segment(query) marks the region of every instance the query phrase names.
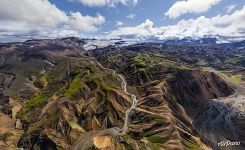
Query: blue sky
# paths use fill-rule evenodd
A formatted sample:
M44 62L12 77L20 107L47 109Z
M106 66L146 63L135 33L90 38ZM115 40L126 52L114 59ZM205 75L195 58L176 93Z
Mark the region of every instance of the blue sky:
M240 9L245 5L245 0L222 0L219 4L214 6L206 12L200 13L194 13L186 14L180 17L172 19L164 16L164 13L168 11L168 10L173 4L177 2L177 0L141 0L135 5L129 5L125 6L125 5L119 3L116 7L103 7L99 6L99 7L93 6L95 7L89 7L81 3L77 2L72 3L67 0L51 0L51 2L56 4L58 8L59 8L68 12L71 11L78 11L84 14L93 16L99 13L106 17L107 21L102 27L101 32L105 31L109 31L118 28L116 25L116 21L121 21L125 24L122 26L134 26L138 25L148 19L152 20L156 26L168 25L175 24L179 21L183 19L195 18L203 15L209 17L215 16L219 14L226 14L226 7L230 5L236 5L236 8L232 11ZM134 20L126 17L131 14L135 14Z
M9 41L15 41L33 38L53 38L69 36L108 38L127 38L148 39L155 38L159 39L191 37L216 36L231 36L235 38L241 38L245 37L245 0L21 0L0 0L0 42Z

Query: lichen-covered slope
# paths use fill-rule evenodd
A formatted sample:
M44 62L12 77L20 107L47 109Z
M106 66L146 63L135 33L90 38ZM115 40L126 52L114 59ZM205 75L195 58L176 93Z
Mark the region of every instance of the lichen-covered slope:
M18 121L20 128L18 140L15 139L15 147L38 150L51 149L65 150L70 149L88 149L135 150L186 149L211 149L210 144L204 141L192 125L193 114L204 106L213 98L230 96L234 91L229 85L216 75L189 63L184 63L171 57L163 51L151 50L144 46L132 47L109 47L87 51L83 51L80 46L84 44L80 39L65 39L60 41L44 41L40 40L34 41L29 41L23 45L19 44L0 50L2 63L0 78L3 82L2 87L4 103L0 105L9 106L4 112L8 115L13 109L7 98L13 98L23 106L18 113L14 121ZM124 135L115 135L111 129L115 127L122 128L125 121L125 112L132 104L132 100L122 87L122 82L117 73L125 77L127 84L127 91L135 95L138 101L137 106L129 113L129 127ZM10 140L11 135L5 139ZM8 61L7 56L11 56ZM115 75L112 70L116 71ZM30 44L34 49L30 48Z
M75 58L78 60L70 60L69 63L70 68L68 69L63 68L64 64L61 63L45 74L42 75L34 82L42 88L38 94L32 99L28 101L18 114L18 116L24 124L25 130L25 134L21 137L18 146L30 149L34 146L40 147L46 144L44 143L39 143L42 138L51 142L57 142L54 147L64 149L68 148L75 143L77 139L81 137L88 132L96 131L114 127L119 127L123 126L125 110L130 106L131 101L127 94L121 89L120 79L111 72L106 71L95 63L93 59L83 58ZM49 145L53 148L52 144Z

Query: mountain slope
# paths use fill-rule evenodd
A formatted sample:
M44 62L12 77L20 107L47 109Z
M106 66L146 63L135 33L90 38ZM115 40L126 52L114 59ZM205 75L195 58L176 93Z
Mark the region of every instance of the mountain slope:
M216 57L220 52L197 46L200 51L190 49L194 47L178 46L170 46L148 43L129 46L120 46L116 45L84 51L83 46L87 42L76 38L67 38L58 40L35 40L22 43L15 43L2 46L0 50L2 65L0 69L1 88L2 92L0 107L4 116L8 116L17 125L12 127L12 134L0 131L6 138L2 141L11 142L11 146L27 149L151 149L212 149L211 145L195 128L192 123L196 112L203 109L213 98L226 97L234 93L234 87L229 86L224 80L215 74L202 69L199 61L209 62L208 57L203 54L214 54L208 66L219 65L221 58ZM125 134L117 133L125 124L126 112L133 104L132 98L129 93L137 97L138 102L135 108L128 115L128 128ZM126 79L127 94L123 88L123 83L120 75ZM12 135L18 133L17 140L12 140ZM8 145L0 143L1 147L8 147ZM241 59L239 55L232 59ZM18 112L16 117L10 114ZM240 65L233 69L239 70Z

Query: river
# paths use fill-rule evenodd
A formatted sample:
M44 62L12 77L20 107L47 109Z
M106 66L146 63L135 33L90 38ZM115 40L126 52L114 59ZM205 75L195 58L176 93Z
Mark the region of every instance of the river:
M131 97L132 103L131 107L126 110L125 115L125 119L123 120L125 120L124 124L122 128L114 127L116 128L108 129L114 131L112 132L114 136L120 135L124 135L127 131L129 122L129 115L131 111L135 108L138 102L138 101L135 95L131 93L130 94L127 90L127 84L126 80L122 75L118 74L113 70L108 68L103 67L99 62L96 63L102 68L106 70L108 70L114 74L115 75L119 77L121 81L121 87L126 94Z
M116 136L124 135L127 132L129 124L129 117L130 113L137 105L138 101L135 95L131 93L128 92L127 87L127 82L125 78L121 75L117 73L113 70L109 68L106 68L96 61L95 60L92 64L96 63L101 68L105 70L107 70L111 72L120 79L121 83L121 87L126 94L130 97L132 101L132 105L125 111L125 115L124 124L122 128L116 127L111 128L103 130L92 132L87 132L84 137L86 137L87 138L83 138L76 143L73 147L72 149L74 150L78 150L85 149L90 146L93 142L93 138L95 137L107 135Z

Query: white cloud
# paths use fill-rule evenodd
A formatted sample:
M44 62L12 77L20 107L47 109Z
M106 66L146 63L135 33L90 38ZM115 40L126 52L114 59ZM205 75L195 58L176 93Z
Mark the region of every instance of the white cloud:
M72 28L73 29L80 30L84 32L97 31L97 26L101 25L105 23L105 18L99 14L98 13L96 17L87 16L83 16L80 12L76 12L74 13L70 13L68 25L66 27Z
M109 37L112 38L116 38L118 37L123 38L133 38L131 39L135 38L140 39L148 38L150 36L154 35L156 30L157 29L153 28L154 23L150 20L148 18L145 22L139 25L134 27L130 27L120 28L111 32L110 31Z
M171 6L169 10L165 13L165 16L168 16L170 18L176 18L182 15L190 13L202 13L207 11L213 6L218 4L221 0L202 0L204 1L196 0L180 0L182 1L178 1Z
M134 19L136 16L136 14L130 14L126 16L127 18Z
M46 38L52 37L73 35L80 35L85 32L92 32L97 30L99 26L105 23L105 19L102 15L98 14L95 17L82 15L80 12L69 12L67 13L61 10L47 0L20 0L22 1L16 0L0 0L1 5L0 6L0 37L7 36L22 36L29 37L27 36L34 37L48 37Z
M191 37L195 38L199 38L207 36L214 36L239 37L245 37L245 6L240 10L238 10L233 13L229 15L218 15L214 17L208 18L204 16L201 16L195 19L190 19L186 20L184 19L180 21L176 24L172 25L157 27L153 27L153 22L148 19L143 23L139 25L134 27L130 27L120 28L116 30L110 32L109 37L131 38L148 39L154 38L159 39L178 38Z
M98 7L107 6L113 7L117 4L120 3L124 5L133 5L137 4L138 0L68 0L71 1L77 1L87 6L91 7L95 7L100 6Z
M226 12L229 13L236 8L236 5L230 5L226 6Z
M116 25L114 26L121 26L125 24L121 21L116 21Z
M22 22L29 22L27 23L31 25L50 26L54 26L58 24L60 22L65 22L69 19L68 18L64 12L58 9L55 5L51 4L48 0L34 0L36 1L30 0L21 0L23 1L15 0L0 0L1 3L0 8L0 20L4 20Z

